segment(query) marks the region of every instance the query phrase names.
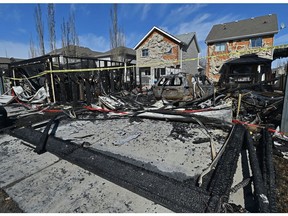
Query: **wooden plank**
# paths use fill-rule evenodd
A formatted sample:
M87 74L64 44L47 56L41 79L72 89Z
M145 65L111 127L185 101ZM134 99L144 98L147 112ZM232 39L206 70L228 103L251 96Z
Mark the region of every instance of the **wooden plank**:
M86 72L84 73L85 75L85 84L86 90L85 88L86 92L86 101L89 106L91 103L91 87L89 79L90 77L90 73L92 72ZM89 64L87 65L89 69L90 67L90 61L89 59L87 63Z
M286 80L284 102L282 114L281 127L281 132L288 133L288 79L287 70L286 73Z

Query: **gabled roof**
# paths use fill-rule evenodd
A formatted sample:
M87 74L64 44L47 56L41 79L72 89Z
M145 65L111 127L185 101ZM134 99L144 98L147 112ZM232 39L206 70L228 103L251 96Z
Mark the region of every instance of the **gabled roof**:
M20 59L16 58L16 59L12 57L10 58L4 57L0 57L0 64L9 64L13 62L20 61L24 60L22 59Z
M122 46L118 46L120 47L115 48L100 54L95 56L96 57L106 57L111 56L114 50L118 50L122 53L127 55L136 56L136 51L130 48Z
M268 15L262 16L243 20L237 21L221 24L214 25L208 35L205 41L206 43L210 43L223 41L234 40L244 38L261 36L274 34L278 33L278 25L277 16L274 14L270 14Z
M77 46L73 45L69 45L69 47L67 46L63 48L57 49L47 54L53 54L62 55L64 54L68 56L73 56L74 54L74 49L76 49L77 56L80 57L95 57L97 55L102 54L102 52L99 52L93 51L90 49L86 47Z
M174 36L157 27L155 25L140 41L133 49L136 50L149 35L155 30L156 30L162 33L171 39L177 42L177 43L181 43L181 40L180 40Z
M0 64L10 64L11 62L10 58L0 57Z
M200 52L200 48L198 42L196 38L196 33L194 32L190 32L192 33L187 33L179 35L174 36L179 39L184 45L189 45L194 38L198 51Z

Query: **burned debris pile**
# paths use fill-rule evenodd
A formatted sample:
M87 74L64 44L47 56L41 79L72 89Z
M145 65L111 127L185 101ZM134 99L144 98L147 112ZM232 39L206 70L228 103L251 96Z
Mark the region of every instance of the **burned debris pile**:
M46 56L38 59L15 63L12 67L11 95L2 95L0 111L1 133L8 133L32 145L36 153L41 154L47 151L75 164L176 212L277 212L275 173L273 162L273 152L287 159L288 145L288 138L285 133L280 132L284 100L284 91L275 91L266 83L247 84L221 87L215 86L206 78L181 74L163 77L150 89L142 88L141 82L136 86L137 77L133 65L127 67L115 62L99 61L95 59L76 59L64 57L64 64L59 56ZM185 160L176 167L170 168L164 161L169 157L169 148L165 149L169 144L173 147L174 142L185 147ZM57 136L57 130L69 131L73 125L76 135L86 124L92 128L74 138L72 132L67 135L69 139ZM143 148L152 141L165 147L146 154L136 149L137 144ZM100 138L101 142L93 143L101 127L105 131L116 130L110 136L106 143ZM230 198L241 190L245 191L242 194L243 205L235 204ZM201 164L194 167L195 172L186 172L185 163L191 160L192 165L194 160ZM150 128L155 137L150 141L149 135L143 131L145 127ZM165 128L169 128L165 138L157 135ZM235 178L236 170L242 168L241 178ZM149 159L149 154L155 154L155 160ZM128 142L131 149L135 148L130 155ZM106 70L95 70L104 66ZM203 156L195 154L196 150L200 152ZM112 69L116 66L121 66L121 69ZM54 73L49 74L47 68ZM96 124L98 129L92 129ZM205 163L200 161L206 159Z

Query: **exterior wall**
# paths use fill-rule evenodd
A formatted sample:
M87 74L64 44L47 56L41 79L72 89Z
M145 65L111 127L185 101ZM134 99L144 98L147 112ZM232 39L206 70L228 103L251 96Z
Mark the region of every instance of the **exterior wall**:
M220 75L219 73L222 66L226 61L236 58L244 54L255 53L260 57L264 58L273 59L273 49L266 50L256 51L251 48L250 47L250 39L245 39L241 40L238 40L226 42L226 47L225 51L215 51L215 43L213 44L208 44L207 51L208 58L207 59L206 71L206 75L215 82L218 82ZM268 47L273 46L274 38L273 40L273 35L271 36L262 37L262 48L264 47ZM258 48L253 48L256 49L260 49Z
M153 85L155 80L154 69L156 68L177 67L177 65L180 65L179 60L180 52L179 45L173 41L166 37L160 31L155 31L150 34L142 44L136 51L136 58L137 60L136 67L143 68L150 67L151 75L145 76L142 72L142 76L145 80L149 79L149 85ZM146 57L142 57L142 49L149 49L149 55ZM172 54L164 54L168 51L172 48Z
M193 75L197 74L198 70L199 62L198 56L198 52L195 40L192 40L191 44L188 45L188 48L184 49L183 48L182 55L182 59L184 60L182 63L182 71L188 73L195 74ZM195 58L198 60L186 60L189 59L193 59Z

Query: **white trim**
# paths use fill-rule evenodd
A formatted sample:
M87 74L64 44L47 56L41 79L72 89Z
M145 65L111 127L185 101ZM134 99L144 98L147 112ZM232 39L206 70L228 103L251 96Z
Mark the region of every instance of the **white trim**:
M146 36L147 38L149 34L155 30L161 31L160 32L176 41L176 42L181 43L181 41L175 37L164 31L155 26L140 40L140 42L132 49L136 50L141 43L146 39Z

